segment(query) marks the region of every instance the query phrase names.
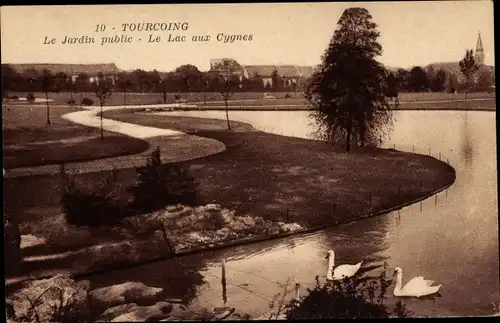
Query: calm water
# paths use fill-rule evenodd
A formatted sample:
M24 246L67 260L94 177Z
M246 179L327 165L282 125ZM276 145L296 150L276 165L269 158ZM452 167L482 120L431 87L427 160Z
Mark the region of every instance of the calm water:
M364 258L366 266L381 265L386 261L391 269L402 266L404 283L418 274L443 285L440 292L441 296L433 300L405 300L406 305L418 316L448 316L487 315L493 313L493 303L499 304L499 260L495 112L418 111L400 111L395 114L396 122L386 145L401 150L414 151L436 156L449 161L457 171L457 181L448 190L417 204L387 215L363 220L316 233L183 257L177 260L164 261L97 276L91 278L92 285L98 287L130 280L141 281L148 285L165 287L167 297L187 297L191 304L209 308L222 305L223 294L220 282L222 258L227 260L227 304L236 307L238 312L258 316L269 311L268 304L275 294L283 291L283 283L290 282L290 290L296 281L303 287L311 285L316 275L324 279L327 267L326 250L335 249L337 263L354 263ZM230 118L250 123L260 130L291 136L309 137L314 129L309 125L308 112L230 112ZM223 112L184 112L168 114L216 118L224 118Z

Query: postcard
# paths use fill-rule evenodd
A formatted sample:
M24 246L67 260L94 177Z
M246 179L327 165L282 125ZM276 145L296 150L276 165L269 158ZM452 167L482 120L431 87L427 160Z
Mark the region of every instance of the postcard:
M221 320L447 317L499 316L500 299L493 1L393 1L389 2L345 2L11 6L1 7L4 236L7 320L11 322L84 321Z

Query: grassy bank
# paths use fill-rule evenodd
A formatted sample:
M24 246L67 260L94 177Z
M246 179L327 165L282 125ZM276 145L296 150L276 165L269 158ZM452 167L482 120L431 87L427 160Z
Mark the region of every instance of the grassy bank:
M62 119L61 115L74 111L74 109L59 107L51 107L50 112L51 126L47 125L46 107L42 105L21 105L13 107L4 107L2 113L4 147L3 145L4 161L4 168L10 168L46 165L57 163L83 161L125 155L137 154L148 149L148 142L105 131L103 141L100 137L99 129L78 125Z
M258 105L262 104L266 105L287 104L291 105L300 104L307 104L302 92L279 92L281 93L267 91L277 99L263 100L264 92L237 92L231 97L231 101L243 101L236 104L246 104L243 100L256 100L252 105ZM436 101L457 100L464 100L466 94L462 93L447 93L424 92L420 93L399 93L399 101L404 102ZM163 98L163 93L127 93L126 98L127 105L153 104L159 104L164 103ZM222 101L221 93L210 92L205 93L191 93L187 94L187 99L188 103L198 103L210 105L221 103L214 103L214 101ZM53 100L52 104L59 105L66 105L71 96L70 92L63 92L61 93L49 93L49 99ZM123 105L125 101L124 93L114 92L112 96L107 100L106 105ZM467 98L495 98L495 93L480 92L467 94ZM83 97L87 97L94 101L94 105L97 105L99 101L95 94L91 92L83 93ZM167 93L167 103L174 103L174 97L177 93ZM10 97L15 95L21 98L25 98L28 93L17 93L11 92ZM81 93L73 94L73 98L76 102L80 102L81 98ZM45 93L35 93L35 98L45 98ZM186 99L186 94L182 93L182 99ZM286 93L290 94L290 98L285 98ZM43 103L38 103L35 105L43 105Z
M303 139L279 136L258 131L246 132L226 132L223 119L210 121L213 129L215 124L222 126L220 130L206 130L203 119L182 117L151 118L151 116L134 114L130 111L108 111L104 116L150 126L171 128L218 140L226 145L227 151L190 162L193 174L201 183L200 199L202 203L217 203L229 207L238 207L239 212L261 216L265 219L284 221L294 221L305 226L313 226L329 221L341 222L406 202L425 195L454 181L454 168L431 157L390 150L374 149L358 150L347 154L340 151L334 151L325 143Z

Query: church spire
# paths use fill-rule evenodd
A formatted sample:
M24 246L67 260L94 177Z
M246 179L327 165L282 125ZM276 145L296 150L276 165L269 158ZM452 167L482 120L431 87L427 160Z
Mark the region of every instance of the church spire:
M480 65L484 64L484 51L481 36L480 31L478 34L477 45L476 43L475 59L476 63Z

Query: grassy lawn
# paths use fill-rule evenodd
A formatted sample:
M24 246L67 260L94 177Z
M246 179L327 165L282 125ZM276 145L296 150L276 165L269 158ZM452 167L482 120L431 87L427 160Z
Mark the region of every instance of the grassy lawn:
M374 149L353 151L347 154L340 151L335 151L324 143L310 140L280 136L257 131L225 131L225 121L183 117L157 117L134 114L130 111L108 111L105 116L148 126L172 128L175 123L175 129L218 140L225 143L227 151L190 162L194 176L200 181L200 203L218 203L229 208L238 207L239 212L262 217L267 220L287 221L286 214L288 209L288 220L307 226L317 225L330 221L343 221L357 218L361 215L391 207L424 196L454 180L454 171L450 166L430 157L390 150ZM217 124L221 126L219 130L213 129ZM206 131L208 122L210 129Z
M4 106L2 115L3 127L3 136L4 168L10 168L45 165L64 162L70 162L90 160L116 156L136 154L147 150L149 146L145 141L110 132L104 132L104 141L100 137L100 130L95 128L87 127L72 123L61 118L61 115L74 111L73 109L61 107L51 107L50 112L51 126L46 125L46 109L44 105L17 105L15 106Z
M287 104L294 105L307 103L303 96L303 92L277 92L267 91L278 99L272 99L264 100L263 97L264 92L236 92L230 99L234 101L243 100L257 100L253 102L238 102L238 105L276 105ZM465 93L441 93L425 92L423 93L399 93L399 99L403 102L434 101L441 100L464 100ZM163 93L127 93L126 101L127 105L152 104L159 104L163 103ZM205 103L206 100L207 105L218 105L221 103L213 103L213 101L222 101L221 93L208 92L206 93L189 93L187 96L188 103ZM49 99L54 100L53 104L60 105L66 105L71 95L68 91L60 93L49 93ZM125 101L124 94L116 91L107 101L105 105L123 105ZM488 93L468 93L467 98L495 98L495 92ZM87 97L94 101L94 105L97 105L99 101L94 93L93 92L83 93L83 97ZM175 93L167 93L167 103L173 103ZM81 102L81 93L75 93L72 98L77 102ZM11 92L10 96L26 97L27 93L19 93ZM45 98L45 93L35 93L35 98ZM285 98L286 93L290 94L292 98ZM185 99L186 94L182 93L182 99ZM45 105L42 103L38 103L34 105Z

